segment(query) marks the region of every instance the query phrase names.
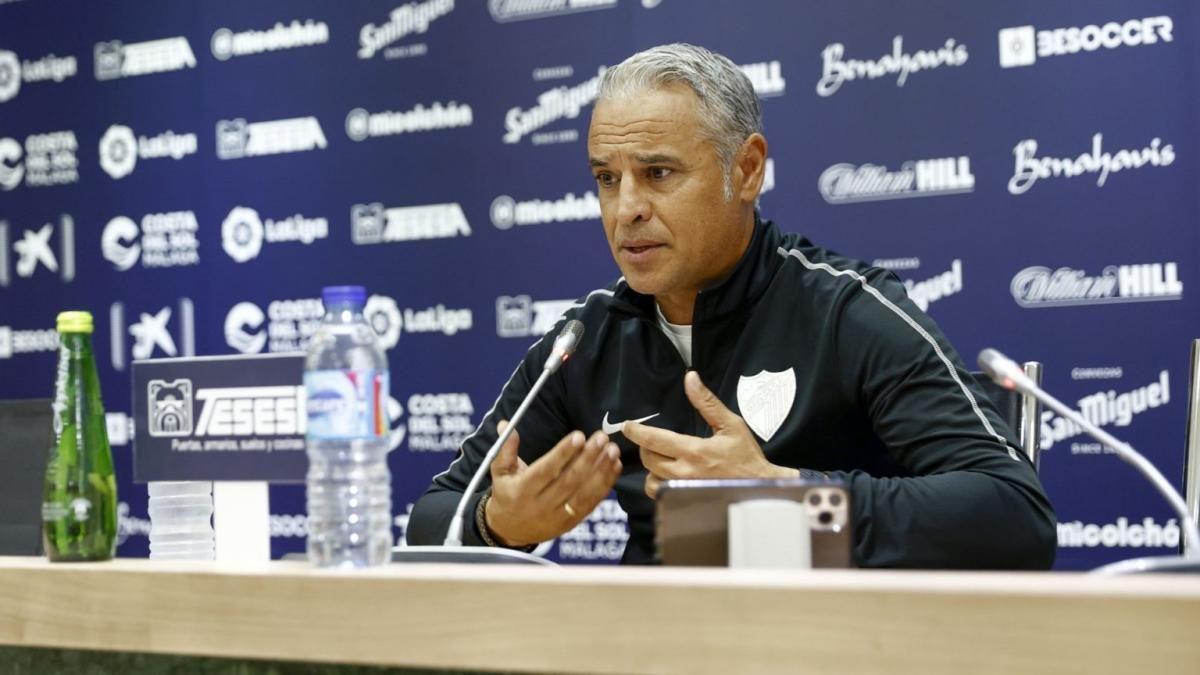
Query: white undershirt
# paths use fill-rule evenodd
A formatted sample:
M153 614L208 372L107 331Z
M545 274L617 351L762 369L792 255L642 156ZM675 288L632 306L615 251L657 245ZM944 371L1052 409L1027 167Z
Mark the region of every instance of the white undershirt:
M690 368L692 364L692 326L672 324L667 320L656 303L657 322L659 327L677 349L686 365Z

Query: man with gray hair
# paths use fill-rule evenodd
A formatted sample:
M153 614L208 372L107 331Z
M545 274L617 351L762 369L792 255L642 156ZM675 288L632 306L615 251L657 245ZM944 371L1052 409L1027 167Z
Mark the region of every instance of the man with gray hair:
M673 44L642 51L604 73L588 133L588 162L599 189L603 226L612 254L624 277L578 300L549 334L555 335L567 319L585 323L585 337L570 365L555 374L491 466L490 487L474 499L463 539L468 544L528 548L572 530L614 488L629 518L630 536L622 562L654 562L654 499L663 480L683 478L836 478L850 486L855 522L854 561L864 567L1047 568L1054 560L1056 531L1053 512L1030 462L1011 439L1012 434L932 320L911 302L893 274L835 254L760 219L756 209L767 157L760 105L748 79L729 59L693 45ZM532 347L453 463L415 505L407 530L410 544L438 543L471 476L539 374L553 342L543 338Z

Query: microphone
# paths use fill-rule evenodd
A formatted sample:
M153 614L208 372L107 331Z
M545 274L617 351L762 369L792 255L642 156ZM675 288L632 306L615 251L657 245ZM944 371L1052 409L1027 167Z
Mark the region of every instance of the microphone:
M1035 396L1048 407L1076 424L1090 435L1112 449L1121 459L1135 467L1144 477L1148 479L1170 504L1180 519L1185 538L1185 555L1138 558L1121 561L1097 568L1093 573L1104 574L1120 574L1134 572L1200 572L1200 530L1190 517L1184 500L1153 464L1131 446L1119 440L1049 394L1029 378L1017 364L995 349L988 348L981 351L978 357L978 364L991 379L1002 387Z
M544 372L552 373L558 370L574 352L580 341L584 330L583 324L577 320L572 320L567 323L554 341L551 352L544 366Z
M458 504L456 511L450 523L444 543L445 546L460 546L464 512L471 497L506 441L516 429L516 425L536 396L549 376L558 370L574 352L578 345L584 329L583 324L576 319L567 322L554 341L551 352L538 379L531 388L503 431L491 447L476 471Z
M507 426L490 448L477 469L458 503L442 546L417 546L397 547L392 550L392 562L436 563L449 562L503 564L533 564L553 566L554 562L520 551L498 548L464 547L461 541L465 508L503 445L515 430L518 423L549 377L567 361L579 345L584 329L583 324L576 319L567 322L556 338L540 375L508 422Z

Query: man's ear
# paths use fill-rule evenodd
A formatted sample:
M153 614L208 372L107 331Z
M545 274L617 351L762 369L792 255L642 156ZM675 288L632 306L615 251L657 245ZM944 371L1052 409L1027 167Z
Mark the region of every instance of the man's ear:
M753 204L757 199L761 190L765 174L767 151L767 143L765 137L759 133L753 133L743 143L735 157L731 180L734 194L743 202Z

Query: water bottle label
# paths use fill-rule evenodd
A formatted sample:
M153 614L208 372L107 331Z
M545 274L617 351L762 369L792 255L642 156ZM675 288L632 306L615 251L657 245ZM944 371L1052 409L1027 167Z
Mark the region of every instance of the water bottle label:
M307 394L307 433L309 438L324 439L347 439L380 437L388 434L389 426L386 416L386 403L389 390L389 376L387 372L375 370L322 370L306 372L304 377Z

